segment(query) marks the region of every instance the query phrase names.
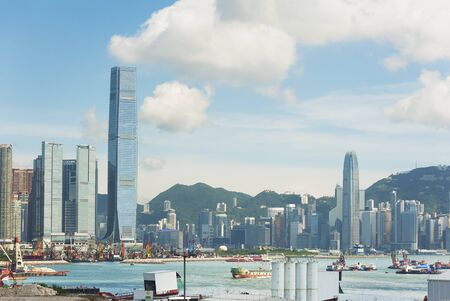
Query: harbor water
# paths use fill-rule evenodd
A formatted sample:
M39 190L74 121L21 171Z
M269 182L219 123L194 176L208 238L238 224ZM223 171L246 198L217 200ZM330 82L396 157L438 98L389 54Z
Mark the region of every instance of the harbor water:
M396 270L388 269L392 259L388 256L380 258L347 258L347 264L358 263L374 263L379 270L368 272L344 272L341 286L345 294L339 299L346 300L392 300L393 296L397 300L422 300L426 294L428 275L403 275L395 274ZM160 264L137 264L133 265L116 262L102 262L100 263L81 263L52 266L55 270L66 270L70 271L69 275L64 277L34 277L27 279L24 283L42 282L64 286L95 286L104 291L116 293L129 292L135 289L143 289L143 272L162 270L176 271L183 276L183 262ZM216 261L209 262L188 262L187 267L187 293L214 296L219 300L227 295L246 296L253 296L254 300L262 300L271 294L271 279L233 279L230 272L231 267L239 266L247 268L269 268L271 263L232 263ZM426 260L429 264L437 261L449 262L450 256L410 256L410 259L417 259ZM335 259L319 259L319 270L325 270L327 264Z

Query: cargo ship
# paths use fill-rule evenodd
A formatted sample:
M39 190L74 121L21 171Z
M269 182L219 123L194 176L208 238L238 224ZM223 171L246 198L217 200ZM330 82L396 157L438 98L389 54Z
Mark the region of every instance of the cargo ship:
M245 268L239 267L235 268L231 268L231 273L234 279L249 278L269 278L273 275L271 270L267 270L260 268L256 270L249 270Z

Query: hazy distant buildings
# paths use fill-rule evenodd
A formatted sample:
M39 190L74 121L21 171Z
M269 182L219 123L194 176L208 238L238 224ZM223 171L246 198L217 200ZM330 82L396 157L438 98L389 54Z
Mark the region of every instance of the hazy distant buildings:
M163 211L168 212L171 208L171 201L169 200L165 200L163 204L164 209L163 210Z
M360 242L365 246L371 247L375 247L377 243L376 242L377 238L376 233L377 235L377 210L374 206L374 200L369 200L365 210L361 212L361 238Z
M335 194L336 206L332 209L330 210L329 215L329 224L331 227L335 227L340 233L342 229L342 211L343 193L342 186L338 185L336 185L335 190Z
M213 225L212 212L208 209L204 209L200 212L199 216L198 227L198 234L200 242L203 246L205 246L210 247L212 244L214 236L214 229Z
M0 144L0 239L12 239L13 232L12 217L12 190L11 192L12 184L12 146L7 144Z
M177 218L176 211L173 209L169 209L169 210L167 213L167 224L166 228L169 229L177 229Z
M222 202L218 203L216 205L216 212L225 213L227 212L227 207L226 203Z
M108 146L108 195L109 199L108 224L106 239L114 242L135 240L136 216L136 208L137 162L137 118L136 95L136 69L131 67L113 67L111 70L109 123Z
M390 203L380 203L378 206L378 210L376 214L376 228L377 226L376 233L376 248L388 250L391 242L392 236L392 216L391 212Z
M341 248L344 250L348 250L352 248L354 244L360 243L360 227L359 223L360 219L359 212L361 208L360 200L359 181L359 173L357 157L355 152L347 152L344 159L343 180L343 213L341 243Z

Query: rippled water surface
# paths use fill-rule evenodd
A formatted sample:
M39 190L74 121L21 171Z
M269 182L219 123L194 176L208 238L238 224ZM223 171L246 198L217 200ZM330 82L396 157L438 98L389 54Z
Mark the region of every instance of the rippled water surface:
M42 277L30 278L25 282L43 282L55 284L72 286L76 285L95 286L100 288L104 291L115 292L123 292L143 288L143 272L162 270L176 271L182 275L183 263L172 263L152 265L134 265L106 262L108 263L81 263L55 266L51 267L58 270L67 270L71 272L65 277ZM343 276L342 287L346 294L356 294L361 295L361 300L390 300L404 298L411 300L422 300L427 291L427 275L399 275L387 268L391 264L390 257L383 258L357 259L347 259L348 265L359 261L363 263L373 263L378 267L378 271L368 272L344 272ZM236 263L218 262L189 262L187 266L187 293L192 294L217 295L230 294L238 294L245 292L260 295L270 295L271 279L232 279L230 271L231 267L236 266ZM411 259L424 259L431 263L437 261L446 262L450 260L450 256L411 256ZM269 263L241 263L240 266L249 268L270 267ZM333 260L327 259L320 259L319 264L320 270L325 270L326 265Z

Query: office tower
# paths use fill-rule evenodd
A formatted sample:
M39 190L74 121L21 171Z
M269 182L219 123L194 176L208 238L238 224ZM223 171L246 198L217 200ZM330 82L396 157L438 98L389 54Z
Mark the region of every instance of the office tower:
M96 206L97 174L97 164L95 147L90 145L77 145L76 173L77 201L77 232L87 234L93 238L95 235Z
M378 210L376 216L377 221L376 242L376 248L388 249L388 245L391 243L392 223L392 215L389 203L379 203Z
M407 250L418 250L418 208L420 205L420 203L416 201L405 201L404 211L401 214L401 247Z
M12 146L7 144L0 144L0 239L12 239L12 229L11 225L12 219L12 190L11 192L12 184Z
M343 178L343 212L341 244L342 250L348 250L352 248L354 244L358 244L360 239L360 220L359 215L361 206L360 201L359 178L358 162L355 152L347 152L344 159Z
M177 218L176 213L174 209L170 209L167 213L167 229L177 229Z
M169 200L165 200L163 204L164 208L163 211L167 212L168 211L171 209L171 201Z
M392 243L395 250L400 248L401 240L401 224L402 226L401 220L402 214L404 210L405 204L404 200L396 200L396 201L392 209L393 211L393 231L392 229L393 238Z
M110 99L108 147L108 195L110 204L108 209L108 229L105 239L114 242L135 240L136 215L137 165L137 118L136 95L136 69L131 67L112 67L111 72Z
M361 243L365 246L372 247L376 247L376 240L377 222L376 224L377 216L377 211L375 207L374 209L374 204L373 200L369 200L368 205L365 210L361 212Z
M62 193L62 231L68 234L72 234L77 232L77 164L76 160L63 160Z
M200 243L204 246L211 246L214 235L214 231L212 219L212 212L208 209L203 209L200 213L199 215L198 228Z
M342 209L343 193L342 186L338 185L336 185L335 189L335 193L336 207L333 208L329 213L329 222L330 226L335 227L340 233L341 231L342 219Z
M214 217L214 234L215 238L225 238L229 237L230 232L229 234L228 219L227 214L223 213L216 213Z
M280 212L278 212L273 218L272 216L272 221L271 242L272 246L284 248L286 245L285 225L285 218L284 213Z
M32 236L28 239L42 239L47 241L51 241L51 237L53 233L62 233L62 169L63 145L54 143L49 143L44 141L42 144L42 154L38 158L34 160L32 205L31 211L29 215Z
M308 204L308 194L303 194L300 199L301 204L304 205Z
M216 210L217 212L226 213L227 209L226 203L222 202L221 203L217 203L216 206Z

